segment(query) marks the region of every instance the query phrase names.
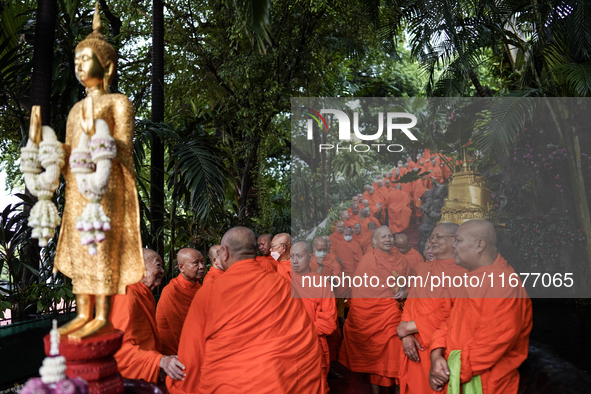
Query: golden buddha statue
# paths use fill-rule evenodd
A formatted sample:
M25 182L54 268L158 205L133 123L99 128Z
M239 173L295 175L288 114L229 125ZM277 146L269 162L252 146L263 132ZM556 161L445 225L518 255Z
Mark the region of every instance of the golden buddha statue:
M114 77L117 63L117 53L100 32L101 25L97 2L93 22L93 32L84 40L79 43L75 50L75 73L77 78L86 88L87 97L74 105L68 116L64 149L68 156L62 172L66 182L65 205L53 271L60 271L72 279L77 308L77 318L59 328L60 334L75 339L83 338L98 332L106 332L113 328L109 322L111 296L115 294L125 294L127 285L137 283L143 278L145 269L143 260L139 224L139 209L133 160L134 114L133 106L125 95L109 93L109 85ZM73 147L79 147L81 139L89 139L94 132L94 125L99 126L99 121L103 131L107 130L106 138L112 141L112 155L105 173L109 178L101 180L102 198L95 201L101 211L111 220L96 243L92 240L90 250L78 221L90 200L81 191L75 168ZM97 316L92 320L93 313L92 306L94 302Z

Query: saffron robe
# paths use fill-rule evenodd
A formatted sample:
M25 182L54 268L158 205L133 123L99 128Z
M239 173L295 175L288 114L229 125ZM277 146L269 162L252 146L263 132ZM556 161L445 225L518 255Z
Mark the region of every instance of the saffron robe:
M412 212L409 207L410 201L410 197L405 193L399 190L393 190L389 196L388 208L389 222L389 227L393 233L401 232L407 228L409 224Z
M330 352L327 337L333 334L337 329L337 312L335 298L329 287L313 287L324 282L324 275L315 272L311 272L303 275L292 274L292 293L294 297L300 297L308 314L316 329L319 344L322 350L322 368L324 380L326 381L330 367Z
M401 342L397 335L397 327L400 321L402 312L397 301L392 298L395 293L392 288L379 286L375 287L353 287L351 303L348 316L344 326L344 336L339 356L339 361L352 371L372 374L395 379L399 377L400 355L402 349ZM382 284L386 283L387 277L391 275L408 276L411 272L406 260L394 247L389 254L377 249L364 256L360 262L354 275L363 277L366 273L368 277L375 276L379 277Z
M184 321L190 305L195 294L201 286L197 281L194 285L180 274L176 278L172 279L167 286L164 287L156 309L156 321L159 334L160 346L160 352L165 355L176 355L178 352L178 346Z
M218 269L213 266L211 266L204 278L203 281L203 285L211 281L214 281L226 271L220 270Z
M460 289L453 287L446 287L444 282L441 287L435 288L432 292L429 287L422 287L418 285L410 290L409 296L405 304L401 320L406 322L414 320L419 333L413 334L424 350L418 350L420 359L418 363L412 361L401 351L400 384L401 394L426 393L436 393L431 388L429 382L429 374L431 366L430 354L431 350L429 346L434 333L449 316L454 301ZM463 275L467 270L455 264L455 258L442 260L437 259L430 263L421 263L412 268L421 276L423 280L427 281L427 274L440 277L444 274L451 277ZM412 253L408 252L406 256Z
M277 262L270 256L256 256L255 261L259 263L263 269L264 269L269 272L276 272L277 270Z
M197 393L222 393L226 394L259 393L321 393L325 388L321 367L322 351L318 342L318 336L301 300L292 298L291 285L278 275L265 271L252 258L234 263L215 282L204 285L196 295L187 315L179 347L179 359L185 366L186 378L182 381L174 381L168 376L166 380L167 389L172 394Z
M142 379L151 383L157 383L160 367L160 362L162 355L158 350L160 346L156 321L156 303L153 295L147 286L139 282L127 287L127 293L123 295L115 295L112 299L112 307L109 319L115 328L124 332L121 348L114 355L118 370L124 378L133 379Z
M289 281L291 280L291 265L290 260L286 260L288 261L279 261L277 267L277 273L284 277L285 278Z
M520 281L517 287L508 286L502 287L498 285L491 288L490 280L485 280L480 288L461 288L448 318L433 335L430 349L445 348L444 354L447 360L452 350L461 350L461 359L460 382L465 383L471 380L473 376L480 375L484 394L502 393L517 394L519 384L519 373L517 369L528 356L529 338L532 326L532 304ZM515 272L503 257L499 254L492 265L478 268L468 273L468 283L473 276L480 278L492 274L495 279L504 274L506 279ZM448 392L446 384L442 393Z

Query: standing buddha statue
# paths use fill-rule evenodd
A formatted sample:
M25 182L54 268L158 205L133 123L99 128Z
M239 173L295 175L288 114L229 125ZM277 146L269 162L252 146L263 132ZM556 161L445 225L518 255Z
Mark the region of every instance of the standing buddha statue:
M117 53L100 32L101 24L97 2L93 22L93 32L76 46L75 53L75 74L80 83L86 87L86 97L74 105L68 116L64 148L66 159L62 172L66 182L65 205L53 271L60 271L72 279L77 308L76 318L58 329L60 333L74 339L83 338L98 332L110 331L112 327L108 320L112 294L125 294L127 286L138 282L143 278L145 270L143 261L139 223L139 209L133 161L134 107L125 95L110 93L109 86L115 74L117 63ZM93 303L97 314L93 319Z

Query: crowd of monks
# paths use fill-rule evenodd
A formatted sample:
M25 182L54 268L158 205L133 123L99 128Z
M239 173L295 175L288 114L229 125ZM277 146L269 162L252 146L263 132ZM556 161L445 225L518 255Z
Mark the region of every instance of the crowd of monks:
M327 376L339 377L330 367L336 360L353 372L367 374L372 394L391 386L390 392L411 393L517 393L519 382L518 366L526 359L532 322L532 303L522 287L496 288L486 281L477 289L442 285L433 290L429 287L355 286L340 280L343 276L414 277L426 278L437 275L480 277L485 273L508 276L514 272L497 250L495 226L485 220L472 220L462 224L442 223L435 227L422 254L412 248L404 232L410 219L410 199L419 198L430 180L419 179L420 184L394 184L407 171L422 171L425 161L432 162L428 175L433 181L442 182L446 176L438 164L438 157L427 157L427 150L415 163L409 160L367 187L363 194L355 196L330 235L294 242L289 234L263 234L258 237L247 227L234 227L224 235L219 245L212 245L208 252L209 268L205 274L205 257L198 251L188 247L177 252L179 275L164 287L157 305L151 291L160 285L163 277L162 260L156 252L144 249L146 275L141 282L128 287L127 294L114 296L111 319L115 328L124 332L123 345L115 356L121 376L159 384L173 394L196 393L325 393L329 391Z

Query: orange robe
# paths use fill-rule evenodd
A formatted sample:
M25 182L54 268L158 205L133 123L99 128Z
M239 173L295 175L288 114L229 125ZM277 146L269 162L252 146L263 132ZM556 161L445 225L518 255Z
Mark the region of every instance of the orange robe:
M277 273L279 274L288 280L291 280L291 265L290 260L286 260L288 261L279 261L277 267Z
M410 251L403 255L407 261L410 268L414 270L415 272L419 272L418 269L419 268L425 263L423 256L417 251L411 247Z
M335 250L335 254L341 259L342 267L342 271L347 275L351 275L355 272L358 263L361 259L363 255L361 248L357 242L352 240L348 242L346 241L338 245L338 246Z
M369 252L373 251L372 245L372 241L373 231L369 232L368 230L363 236L363 237L359 243L362 250L363 255L367 254Z
M214 281L226 271L220 270L212 266L211 267L208 271L203 280L203 285L211 281L212 282Z
M263 269L264 269L269 272L276 272L277 270L277 262L270 256L256 256L255 261L259 263Z
M323 267L322 276L341 276L341 268L340 264L337 260L336 255L331 252L324 257L323 262ZM315 256L314 255L310 263L310 269L315 273L319 267Z
M417 363L409 360L405 353L401 351L400 384L401 394L426 393L436 393L430 388L429 379L429 374L431 366L429 346L434 333L449 316L455 297L458 293L458 288L439 287L431 291L430 287L418 286L411 289L402 314L402 321L414 321L419 333L413 334L421 345L423 351L418 350L420 361ZM455 259L437 260L430 263L419 263L412 268L427 282L428 275L440 277L444 274L451 277L456 276L462 276L467 270L455 264ZM405 255L409 259L410 252Z
M162 355L158 350L160 346L156 321L156 303L153 295L147 286L139 282L128 286L126 294L113 296L110 320L115 328L124 332L122 346L114 355L119 371L124 378L133 379L142 379L148 382L157 383L160 367L160 362Z
M436 167L432 167L432 171L433 171L430 175L430 179L436 178L435 181L439 183L442 183L443 181L443 175L440 167L438 166L434 166Z
M337 329L337 312L335 298L329 287L322 287L318 288L312 287L315 279L319 284L325 280L323 275L315 272L311 272L304 275L294 274L292 278L292 291L300 297L308 314L316 329L319 344L322 350L322 368L324 379L327 380L331 358L327 337L333 334ZM328 386L326 392L328 392Z
M415 215L421 217L423 216L419 209L422 204L422 200L419 200L424 193L427 189L425 186L425 181L422 179L420 179L412 182L412 196L414 201L414 205Z
M180 273L176 278L172 279L167 286L164 287L156 309L156 321L159 334L160 346L160 352L165 355L176 355L178 352L178 346L184 321L190 305L196 292L202 286L198 282L193 284L182 276Z
M400 321L402 312L397 301L392 298L394 294L392 288L379 286L374 287L353 287L351 303L349 313L344 326L344 336L339 356L339 361L353 372L371 373L370 382L390 387L399 376L400 356L402 349L401 342L397 336L397 327ZM401 276L408 276L411 272L406 261L395 247L389 254L376 250L363 256L354 275L363 277L366 273L368 277L375 276L379 277L382 284L386 283L387 277L395 273Z
M531 301L520 282L517 287L501 286L490 287L490 280L485 280L481 288L461 288L449 317L433 335L431 349L444 348L446 360L452 350L461 350L460 383L467 383L473 376L480 375L484 394L503 393L518 393L519 373L517 369L528 356L529 338L532 326L532 308ZM503 273L507 279L514 271L500 254L492 265L478 268L468 273L469 278L476 276L480 279L491 274L497 279ZM447 393L447 384L442 392Z
M430 160L431 156L431 153L429 149L425 149L423 155L423 159L426 160Z
M329 235L329 237L331 241L331 248L334 250L337 246L339 244L342 242L345 242L342 233L335 232Z
M355 233L353 233L353 237L352 241L354 241L358 243L361 247L361 242L363 241L364 235L363 231L361 231L359 235Z
M360 221L362 222L360 222L362 229L362 233L366 233L369 232L368 224L371 222L375 223L377 227L380 227L381 225L379 221L374 217L372 216L370 216Z
M196 295L187 315L180 342L178 358L185 366L186 378L181 381L174 381L169 377L165 378L167 389L172 394L197 393L222 393L227 394L258 393L321 393L325 388L321 367L322 351L318 342L318 336L301 300L292 298L291 285L278 275L265 271L252 258L233 263L216 282L206 284Z
M410 197L402 191L396 189L390 193L388 203L389 227L393 233L401 232L407 228L409 224L412 212L409 207L410 201Z
M324 267L321 275L325 277L330 276L336 276L340 278L342 273L341 266L337 259L336 255L331 252L325 256L323 263ZM339 329L336 329L331 335L327 336L327 341L330 354L330 361L337 361L338 352L341 343L342 337ZM317 272L318 266L315 255L310 262L310 268L313 272ZM345 290L342 286L334 289L335 297L341 297ZM344 317L344 304L343 306L342 313Z

